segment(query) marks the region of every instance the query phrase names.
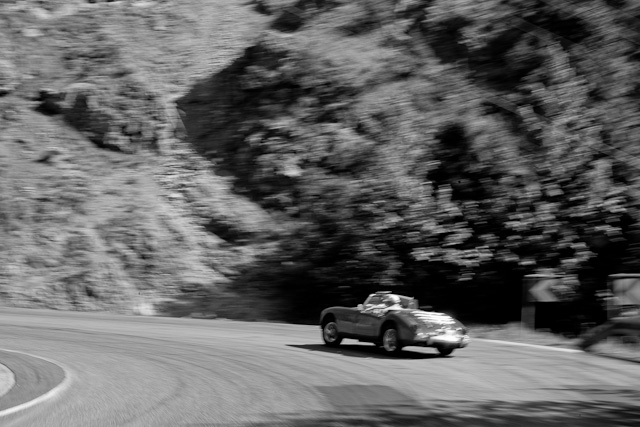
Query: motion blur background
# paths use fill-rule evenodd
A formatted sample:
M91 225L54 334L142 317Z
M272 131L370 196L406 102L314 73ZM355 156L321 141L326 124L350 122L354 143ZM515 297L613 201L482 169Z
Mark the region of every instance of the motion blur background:
M408 295L467 321L497 323L520 319L523 277L537 272L562 276L556 290L569 332L607 317L598 298L612 273L640 273L640 146L636 143L640 134L640 5L624 0L547 1L543 0L424 0L16 1L0 0L0 294L3 305L182 316L197 314L250 320L316 321L320 310L330 305L357 305L369 292L385 289Z

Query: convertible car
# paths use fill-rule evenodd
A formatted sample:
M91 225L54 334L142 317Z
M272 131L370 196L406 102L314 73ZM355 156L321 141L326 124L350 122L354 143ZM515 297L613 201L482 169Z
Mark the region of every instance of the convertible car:
M442 356L450 355L455 349L466 347L470 341L467 328L463 324L446 314L419 309L417 299L384 291L369 295L365 302L355 307L331 307L322 311L320 319L323 341L328 346L338 346L344 338L374 343L389 353L398 353L403 347L414 346L435 347ZM394 305L388 302L396 300Z

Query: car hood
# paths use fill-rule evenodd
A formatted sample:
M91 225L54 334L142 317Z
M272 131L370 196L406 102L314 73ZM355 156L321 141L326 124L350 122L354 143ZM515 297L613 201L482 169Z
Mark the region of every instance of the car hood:
M399 314L413 319L416 323L429 327L429 328L446 326L455 327L462 327L463 325L452 317L446 314L438 312L431 312L420 310L410 309L408 310L403 310L397 314Z

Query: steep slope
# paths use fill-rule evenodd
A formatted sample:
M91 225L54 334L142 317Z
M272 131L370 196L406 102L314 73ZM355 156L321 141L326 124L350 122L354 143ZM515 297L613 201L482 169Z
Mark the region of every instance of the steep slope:
M0 101L2 120L0 210L2 218L0 245L0 290L5 304L84 310L96 310L183 315L196 311L231 317L268 318L269 305L259 293L236 297L243 289L228 289L228 284L257 251L267 251L269 243L228 243L232 236L272 235L277 229L269 215L254 204L231 193L226 179L213 173L209 164L185 145L180 116L172 102L204 73L225 65L254 36L255 28L263 25L264 18L239 2L2 2L2 37L3 67L0 83L6 90Z

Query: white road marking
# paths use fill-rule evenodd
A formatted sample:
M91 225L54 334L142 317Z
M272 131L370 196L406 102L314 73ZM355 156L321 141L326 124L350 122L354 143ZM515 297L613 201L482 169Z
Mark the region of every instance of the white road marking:
M9 368L4 365L0 363L0 398L6 394L12 389L15 384L15 376L13 372Z
M0 347L0 351L21 354L40 359L55 365L62 369L64 373L64 379L60 383L44 394L32 400L1 411L0 412L0 417L15 413L41 403L58 395L68 388L71 382L71 375L69 370L59 363L47 358L20 351L5 349Z
M544 349L556 351L571 353L583 353L583 351L578 349L563 348L532 344L516 342L497 340L476 338L472 341L481 341L485 342L503 344L507 345L520 346L530 347Z

